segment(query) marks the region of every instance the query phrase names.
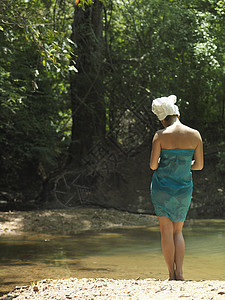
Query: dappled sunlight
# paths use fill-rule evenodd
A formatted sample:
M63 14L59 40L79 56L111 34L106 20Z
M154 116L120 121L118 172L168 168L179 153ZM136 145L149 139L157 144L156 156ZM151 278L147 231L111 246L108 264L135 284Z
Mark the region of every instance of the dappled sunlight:
M28 233L43 234L50 234L69 235L91 230L93 231L97 231L108 228L132 227L137 226L151 226L157 224L157 218L151 215L133 214L112 209L82 208L77 209L61 210L50 210L22 212L0 212L0 221L1 225L0 234L8 235L13 234L24 234Z
M0 236L3 235L14 234L18 234L18 232L22 232L24 227L24 216L21 214L17 212L18 213L10 212L5 212L7 213L0 212Z
M81 223L85 231L86 230L90 230L92 227L92 226L91 222L87 220L83 220Z

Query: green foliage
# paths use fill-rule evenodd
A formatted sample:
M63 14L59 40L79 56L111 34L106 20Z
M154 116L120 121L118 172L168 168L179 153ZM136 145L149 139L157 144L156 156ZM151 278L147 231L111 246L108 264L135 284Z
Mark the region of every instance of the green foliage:
M107 66L108 70L106 84L108 91L108 98L112 109L133 101L137 101L143 93L151 92L155 97L172 94L177 94L184 122L197 128L204 133L206 124L219 122L224 114L222 103L224 96L222 78L224 78L224 64L224 36L225 22L218 10L222 6L216 1L188 1L141 0L137 1L116 1L107 14L105 20L107 47Z
M1 185L9 188L20 189L32 188L35 184L40 183L47 177L50 171L58 165L58 161L66 152L70 142L71 118L69 91L69 73L76 71L75 64L71 64L70 60L76 45L69 39L71 32L70 22L66 19L72 14L73 6L65 3L61 6L50 1L18 1L3 1L2 6L0 41L0 104L1 108L0 123L0 145Z
M104 79L104 96L106 107L105 116L107 121L106 129L113 127L117 115L142 101L147 101L150 94L156 97L176 93L181 111L181 119L187 124L200 130L205 140L212 142L225 141L223 128L225 113L225 56L224 52L225 44L225 6L224 1L214 0L134 0L101 0L104 6L103 31L104 44L95 52L89 49L94 58L102 55ZM71 140L71 128L76 119L71 111L70 74L78 71L76 64L79 47L71 39L74 10L77 4L84 8L88 5L95 4L95 0L59 0L1 0L0 7L0 158L0 185L16 189L33 188L33 184L40 183L62 162L67 153ZM91 33L80 23L82 42L87 41ZM95 95L86 108L95 116ZM224 152L220 153L220 167L224 169ZM79 79L84 86L82 94L86 95L86 83ZM94 86L95 80L90 79L90 86ZM96 58L96 69L98 69L98 62Z
M224 176L225 172L225 149L224 151L225 147L225 142L223 142L225 141L221 142L219 146L220 146L220 150L218 154L219 162L217 165L217 169L222 176Z

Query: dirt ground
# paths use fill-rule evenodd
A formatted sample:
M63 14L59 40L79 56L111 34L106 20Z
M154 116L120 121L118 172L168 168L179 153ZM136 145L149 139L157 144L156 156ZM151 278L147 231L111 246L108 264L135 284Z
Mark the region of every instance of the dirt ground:
M72 209L68 209L64 210L60 209L56 210L41 210L25 212L26 211L0 212L0 235L14 235L30 233L47 234L61 234L65 235L70 234L76 234L85 231L99 231L110 228L114 228L138 226L151 226L157 224L157 219L155 216L143 214L135 214L112 209L90 208L76 208Z

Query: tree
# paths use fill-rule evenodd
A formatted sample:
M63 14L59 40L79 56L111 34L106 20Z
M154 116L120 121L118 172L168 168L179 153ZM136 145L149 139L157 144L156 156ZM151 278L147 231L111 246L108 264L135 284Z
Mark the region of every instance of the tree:
M137 101L142 91L151 91L155 97L172 94L177 94L182 114L182 119L186 124L198 128L209 140L210 134L207 129L211 122L219 122L223 113L223 105L221 100L224 94L221 87L222 83L218 84L218 79L223 77L223 68L220 67L224 60L223 56L217 49L223 49L223 38L221 34L224 29L223 19L219 13L223 12L224 6L216 1L183 1L175 0L167 2L162 0L152 1L131 1L118 2L108 14L107 22L111 22L107 32L107 38L109 54L107 58L108 63L106 84L107 94L114 103L114 107L121 107L127 99Z
M87 153L93 145L97 139L102 138L105 134L105 108L103 88L103 67L102 63L103 59L102 28L102 9L103 5L101 1L95 0L93 4L88 6L76 6L74 16L72 39L77 46L76 55L73 59L76 60L76 66L79 71L75 74L71 74L71 103L73 123L72 130L72 139L70 151L72 159L75 163L79 164L81 157Z
M0 142L1 185L14 190L24 189L25 190L40 189L42 182L46 179L53 168L57 167L58 161L67 150L69 138L70 105L68 93L69 81L69 72L74 70L70 64L70 60L73 43L68 38L70 33L67 18L73 5L65 7L65 1L54 5L50 2L34 1L8 1L2 0L1 7L0 42L1 46L0 69L1 67L0 79L1 87L0 91L1 97L0 103L1 107L0 126L1 135Z
M117 121L121 115L130 120L129 110L133 110L142 103L152 104L149 96L158 97L164 95L177 94L183 122L200 130L206 141L224 140L225 83L224 78L224 34L225 26L224 17L225 9L223 1L205 0L137 0L133 1L123 0L94 1L90 0L73 1L69 0L52 1L38 0L1 0L0 7L0 103L1 108L0 121L0 158L1 174L0 185L12 189L39 189L42 184L58 166L64 166L68 153L74 166L79 166L82 159L97 141L101 139L117 125L118 131L124 126ZM114 130L116 142L120 141Z

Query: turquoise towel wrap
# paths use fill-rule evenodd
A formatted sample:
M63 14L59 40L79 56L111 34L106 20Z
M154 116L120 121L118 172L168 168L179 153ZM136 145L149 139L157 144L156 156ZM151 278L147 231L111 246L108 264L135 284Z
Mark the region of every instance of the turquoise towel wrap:
M192 158L193 160L194 149L161 149L160 160L158 168L154 173L152 178L151 189L151 196L152 202L154 206L155 212L157 216L164 216L168 217L173 222L182 222L185 220L188 210L190 206L193 187L191 168Z

